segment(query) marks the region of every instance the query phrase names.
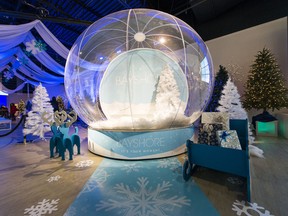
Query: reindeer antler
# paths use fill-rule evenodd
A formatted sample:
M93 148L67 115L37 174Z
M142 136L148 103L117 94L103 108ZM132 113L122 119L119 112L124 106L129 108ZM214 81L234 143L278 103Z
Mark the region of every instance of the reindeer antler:
M74 110L72 111L68 114L67 115L70 120L70 121L66 123L66 126L69 127L77 120L77 115L75 111ZM72 113L72 117L71 115Z
M44 111L41 116L42 119L44 123L48 123L50 127L52 126L54 122L53 123L53 119L52 121L48 121L50 120L44 116L48 115L50 114L46 111Z
M61 112L57 111L54 112L54 119L57 126L63 125L64 124L66 119L67 119L67 114L63 109Z

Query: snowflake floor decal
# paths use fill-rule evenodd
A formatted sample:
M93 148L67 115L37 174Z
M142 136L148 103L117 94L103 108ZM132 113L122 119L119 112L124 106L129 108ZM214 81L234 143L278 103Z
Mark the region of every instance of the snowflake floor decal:
M139 165L135 163L130 163L132 164L126 164L120 169L126 172L127 173L133 172L137 172L140 170L138 169L142 167L140 166Z
M73 210L73 214L78 215L92 216L96 215L107 216L163 216L194 215L209 215L218 216L219 214L199 187L192 181L187 184L183 179L181 172L175 172L175 167L182 167L176 157L163 160L135 161L127 161L104 159L92 175L74 201L67 210L65 216Z
M72 207L68 208L68 209L63 216L76 216L76 208L75 207Z
M253 214L254 213L259 213L256 215L262 216L273 216L269 211L264 208L260 206L259 207L257 203L252 203L243 201L239 202L241 201L236 200L233 204L232 210L235 211L238 216L252 216L256 214ZM250 214L251 212L252 214Z
M92 166L91 165L95 162L91 160L84 160L82 161L81 161L75 164L76 167L80 168Z
M179 162L177 158L170 158L168 159L161 159L157 162L159 163L157 167L158 168L168 168L172 170L174 170L178 168L178 167L182 165L179 164Z
M169 193L167 193L172 185L168 182L163 181L160 185L159 183L156 188L148 188L149 183L148 179L144 177L139 177L137 183L139 188L130 189L129 185L125 185L124 183L117 184L114 188L115 193L122 194L124 195L123 200L116 200L110 199L106 201L100 201L100 203L96 205L97 209L95 210L104 210L108 211L114 209L118 209L119 213L126 216L141 215L161 215L165 216L167 212L173 211L173 207L181 207L184 205L190 205L190 200L186 196L178 197L177 196L169 197Z
M43 201L39 202L35 207L34 205L29 208L26 208L24 211L24 215L35 216L39 216L47 214L51 214L53 211L57 211L58 210L57 205L59 201L59 199L54 200L54 199L50 201L49 199L43 199Z
M50 183L54 181L57 181L62 177L58 175L56 176L52 176L48 179L46 180Z
M104 186L104 184L109 176L110 176L103 168L99 168L98 172L95 173L88 181L83 188L82 192L80 194L82 193L91 192L97 188L103 188Z

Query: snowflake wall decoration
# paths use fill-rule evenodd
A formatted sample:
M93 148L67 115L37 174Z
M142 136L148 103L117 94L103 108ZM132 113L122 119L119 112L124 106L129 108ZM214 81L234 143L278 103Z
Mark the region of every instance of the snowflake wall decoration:
M164 181L155 188L149 187L148 189L149 182L146 177L140 177L137 182L138 188L130 188L130 186L123 183L117 184L114 188L113 194L118 194L121 199L118 200L114 199L108 199L107 201L101 200L100 203L96 204L96 211L101 210L110 211L115 209L119 210L118 213L124 216L137 215L157 215L166 216L168 212L172 212L175 207L181 207L184 205L190 205L190 200L183 196L182 197L174 196L171 197L171 193L169 193L170 188L173 185L169 182Z
M94 162L95 161L89 160L83 160L85 161L81 161L77 163L76 164L75 166L80 168L84 167L88 167L92 165Z
M47 214L51 214L53 211L57 211L58 210L57 205L59 201L59 199L54 200L54 199L50 201L49 199L44 199L40 202L38 202L38 203L35 207L34 205L29 208L26 208L24 211L24 215L35 216L39 216Z
M269 211L264 208L260 206L259 207L257 203L253 203L247 202L247 206L245 201L241 201L236 200L233 204L232 210L235 211L238 216L242 216L243 215L247 216L251 216L255 215L252 213L258 213L259 216L273 216ZM250 214L251 213L253 214Z
M57 181L62 177L58 175L56 176L52 176L48 179L46 180L50 183L54 181Z

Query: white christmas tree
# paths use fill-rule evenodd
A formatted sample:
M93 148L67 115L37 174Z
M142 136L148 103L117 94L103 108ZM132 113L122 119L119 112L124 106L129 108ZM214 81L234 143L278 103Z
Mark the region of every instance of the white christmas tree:
M48 123L44 122L42 118L42 114L46 111L45 118L49 121L53 121L53 108L50 102L49 96L45 87L44 88L40 82L40 85L34 90L32 102L32 110L29 112L24 125L23 133L24 135L31 134L38 136L42 139L44 139L44 134L49 131L50 131L50 127Z
M240 100L240 96L238 92L238 90L234 83L232 81L230 77L229 77L227 82L223 89L221 98L219 102L220 106L218 106L217 110L221 112L226 112L229 114L229 118L232 119L248 119L248 115L244 108L243 108L242 104ZM260 149L254 146L249 146L250 154L252 154L259 157L263 157L263 151ZM249 142L249 144L253 144L255 139L253 135L252 131L250 127L250 123L248 121Z
M162 71L159 77L159 78L156 91L156 110L162 112L160 113L168 115L170 114L174 114L175 116L175 112L180 108L181 102L180 98L180 94L177 83L174 77L173 72L169 65L166 65Z
M220 106L218 106L217 110L221 112L225 112L229 113L229 118L232 119L248 119L248 115L244 108L243 109L242 104L240 100L240 96L238 92L238 90L234 83L232 81L230 77L229 77L227 82L222 92L222 95L219 102ZM252 131L250 127L250 124L248 124L249 134L249 142L251 145L254 141L254 137Z

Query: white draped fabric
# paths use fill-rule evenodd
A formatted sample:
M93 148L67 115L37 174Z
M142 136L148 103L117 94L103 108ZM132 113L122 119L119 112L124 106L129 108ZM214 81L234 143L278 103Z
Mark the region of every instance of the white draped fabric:
M33 22L21 25L0 25L0 52L7 51L12 48L19 45L22 41L23 42L27 35L30 30L39 22L41 22L38 20L33 21Z
M13 90L7 89L1 82L0 85L0 90L5 93L7 94L11 94L20 90L24 87L27 82L24 82L18 86L17 87L17 88Z
M45 52L41 52L37 54L36 53L35 58L52 71L58 74L63 75L64 75L64 66L63 66L58 63L53 59ZM30 42L28 41L36 40L34 36L30 33L27 36L27 37L24 42Z
M45 71L34 63L21 49L19 45L26 42L31 42L32 40L36 40L31 31L34 27L43 40L49 46L60 56L61 56L65 59L67 58L69 51L46 27L40 20L36 20L27 24L17 25L0 25L0 72L4 70L9 68L8 64L12 64L12 68L15 75L26 83L27 82L34 85L39 85L39 82L45 83L49 85L54 85L63 83L64 81L63 77L64 73L64 66L55 61L47 52L43 51L36 54L34 56L41 64L56 74L54 75L48 71ZM1 85L2 89L6 92L10 91L10 94L13 90L4 89L2 83ZM26 59L28 63L22 64L21 60ZM24 85L22 84L16 88L21 89ZM30 77L31 79L26 78Z
M45 42L61 56L66 59L67 59L69 52L69 50L53 35L40 20L35 27L35 28L41 36Z

